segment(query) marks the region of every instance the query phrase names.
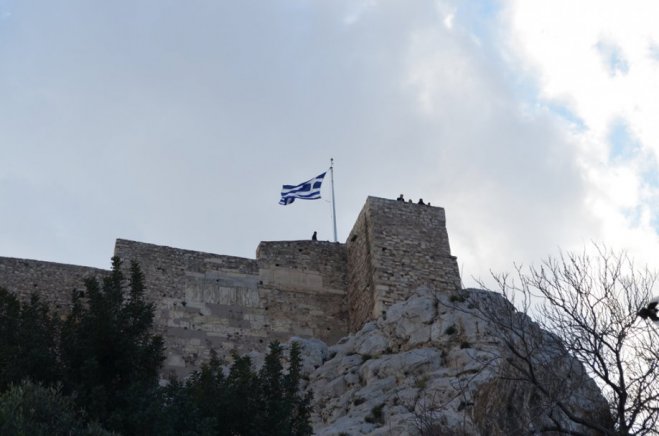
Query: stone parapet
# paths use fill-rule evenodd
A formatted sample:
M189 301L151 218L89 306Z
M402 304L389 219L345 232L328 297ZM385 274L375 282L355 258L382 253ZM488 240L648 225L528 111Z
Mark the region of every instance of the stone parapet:
M434 207L369 196L347 240L348 262L348 295L350 311L350 328L353 332L367 321L378 317L393 303L404 300L418 287L426 287L440 291L451 291L460 288L461 282L456 258L451 255L444 208Z
M32 294L37 294L39 298L57 311L67 311L71 305L72 291L85 291L84 279L103 276L109 271L96 268L25 259L0 257L0 286L14 293L23 301L27 301Z

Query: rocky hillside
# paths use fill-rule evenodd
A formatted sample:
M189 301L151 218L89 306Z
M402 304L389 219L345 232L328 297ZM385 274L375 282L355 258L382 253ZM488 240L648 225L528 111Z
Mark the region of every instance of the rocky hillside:
M391 306L383 317L367 324L358 332L342 339L334 346L328 347L320 341L291 338L302 343L304 351L304 372L308 380L307 387L314 391L314 430L317 435L355 435L360 434L383 435L500 435L529 434L544 427L559 424L574 431L588 432L567 420L554 406L558 400L578 413L601 417L600 422L606 422L607 406L595 385L585 374L580 364L553 350L537 348L533 356L548 362L552 373L538 375L559 381L544 396L529 384L513 380L515 374L510 371L510 364L514 358L503 344L501 327L483 315L487 309L491 313L509 313L521 322L526 332L545 339L552 339L524 315L516 312L501 295L479 290L464 290L457 294L436 293L429 290L418 290L415 295L403 302ZM253 354L254 362L258 363L260 355ZM542 344L543 340L536 340L533 344Z

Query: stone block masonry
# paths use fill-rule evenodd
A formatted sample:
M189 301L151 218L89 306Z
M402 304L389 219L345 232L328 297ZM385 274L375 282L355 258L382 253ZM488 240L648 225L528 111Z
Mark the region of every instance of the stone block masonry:
M88 267L25 259L0 257L0 286L14 293L23 301L28 301L32 294L36 294L53 309L59 312L69 310L71 305L72 291L85 292L84 280L89 277L101 277L107 274L106 270Z
M272 340L284 341L292 336L315 337L331 344L348 333L356 331L367 321L377 317L393 303L405 299L419 287L424 286L440 291L450 291L460 287L456 257L451 256L443 209L369 197L345 244L317 241L286 241L260 242L254 259L250 259L207 253L118 239L113 253L122 258L127 269L131 260L137 260L145 273L147 298L156 308L156 329L163 335L167 349L165 371L185 375L209 357L212 348L222 356L234 351L241 353L263 349ZM55 308L65 310L69 307L72 290L84 290L84 277L106 275L106 270L30 260L0 258L0 284L25 299L34 291Z
M332 343L347 334L347 308L345 304L346 270L345 245L315 241L261 242L255 260L178 249L118 239L114 254L125 260L137 260L144 270L149 300L156 305L156 322L166 341L167 353L166 369L172 370L181 375L208 359L212 348L222 356L234 351L241 353L262 349L272 340L284 341L292 336L313 337Z
M391 304L404 300L416 289L423 286L440 291L449 291L460 289L461 283L456 257L451 256L444 209L435 207L373 197L368 198L348 238L347 244L348 260L348 296L350 312L350 331L356 331L367 321L381 316Z

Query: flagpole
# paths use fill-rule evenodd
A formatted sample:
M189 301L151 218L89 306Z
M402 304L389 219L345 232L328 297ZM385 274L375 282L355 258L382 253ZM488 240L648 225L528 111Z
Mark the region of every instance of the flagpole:
M331 158L331 162L330 171L331 179L332 201L332 208L333 224L334 238L334 242L338 242L337 233L336 218L335 197L334 188L333 165L333 158Z

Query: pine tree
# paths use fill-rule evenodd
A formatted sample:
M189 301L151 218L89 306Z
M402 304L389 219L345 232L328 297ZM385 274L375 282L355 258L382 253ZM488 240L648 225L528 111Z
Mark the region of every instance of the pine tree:
M0 288L0 391L5 391L11 383L17 384L23 380L28 379L46 384L53 384L58 380L59 374L56 343L57 322L49 313L46 305L40 302L38 296L32 295L29 302L21 304L15 296L4 289Z
M252 363L249 356L239 356L235 353L233 357L234 361L231 367L226 386L227 392L227 404L226 413L220 413L218 420L220 426L225 432L220 434L230 434L253 435L258 434L259 399L259 386L257 377L252 368Z
M258 421L261 434L267 430L271 436L279 435L283 436L288 434L286 422L288 406L284 401L283 368L281 361L282 355L282 346L277 342L272 342L270 346L259 375L260 398L259 399L259 417Z
M143 433L150 420L155 419L149 406L152 398L157 396L158 371L164 358L163 340L152 332L154 310L152 305L144 301L144 278L137 263L132 263L130 281L126 283L119 258L115 257L112 261L112 273L101 284L95 279L87 279L86 284L87 301L83 302L78 294L74 295L72 311L63 326L61 340L61 352L64 371L64 386L67 392L75 392L78 405L86 410L90 416L110 428L125 434Z
M309 391L305 393L300 392L301 368L301 349L298 342L293 342L289 354L289 369L288 374L284 377L285 395L285 400L288 410L288 422L289 434L293 436L300 436L311 435L313 432L310 421L312 393Z
M63 395L58 387L47 387L27 381L11 386L9 390L0 396L0 434L6 436L118 436L107 431L95 423L85 425L79 418L75 412L75 406L70 398Z

